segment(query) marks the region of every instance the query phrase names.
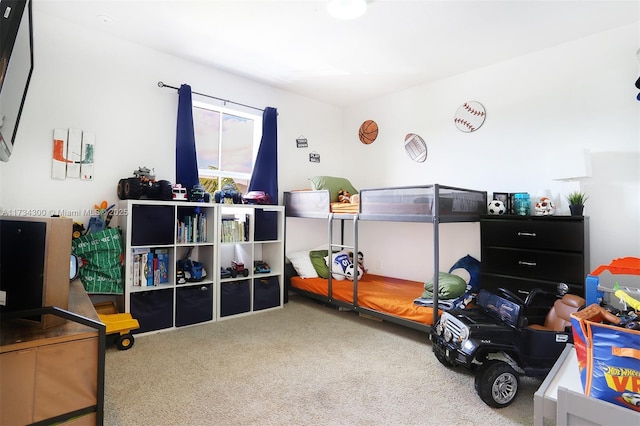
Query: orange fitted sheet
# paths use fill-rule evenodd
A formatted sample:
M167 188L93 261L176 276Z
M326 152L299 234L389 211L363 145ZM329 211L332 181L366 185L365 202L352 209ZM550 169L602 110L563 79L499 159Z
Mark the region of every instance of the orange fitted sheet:
M387 277L371 274L365 274L358 282L358 295L357 306L364 307L386 314L428 325L433 325L433 308L415 305L414 300L422 295L424 288L424 282L419 282ZM307 278L303 279L295 275L291 280L292 287L319 295L328 296L328 280L321 278ZM353 282L348 280L332 280L332 298L338 300L349 303L353 303Z

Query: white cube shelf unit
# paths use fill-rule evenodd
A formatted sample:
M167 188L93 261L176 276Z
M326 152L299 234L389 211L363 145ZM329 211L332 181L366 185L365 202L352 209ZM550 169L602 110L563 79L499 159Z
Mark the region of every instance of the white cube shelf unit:
M125 310L140 322L140 328L134 333L145 333L210 322L283 306L284 222L284 208L279 206L230 205L224 204L194 203L181 201L125 200L121 207L127 211L126 219L121 221L124 235L125 281ZM177 261L187 258L201 265L206 274L198 280L188 277L177 278ZM271 270L255 270L255 261L265 261ZM233 261L244 266L245 271L228 271Z

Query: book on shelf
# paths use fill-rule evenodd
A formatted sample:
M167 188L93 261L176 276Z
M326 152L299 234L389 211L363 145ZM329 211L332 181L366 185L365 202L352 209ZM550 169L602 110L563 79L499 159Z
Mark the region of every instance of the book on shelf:
M178 220L177 237L176 239L178 243L200 243L207 242L207 215L203 212L183 216L182 220Z
M249 216L245 215L241 220L236 217L222 217L221 242L243 242L249 240Z
M132 249L132 268L131 272L132 280L132 285L137 286L156 286L161 284L165 284L169 282L169 249L152 249L148 247L136 248Z

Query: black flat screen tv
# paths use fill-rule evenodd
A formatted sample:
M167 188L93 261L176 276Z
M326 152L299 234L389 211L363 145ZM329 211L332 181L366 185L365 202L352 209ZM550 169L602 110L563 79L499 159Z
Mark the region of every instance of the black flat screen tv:
M0 20L0 160L8 162L16 142L16 136L33 69L33 40L31 0L0 0L0 9L2 13Z

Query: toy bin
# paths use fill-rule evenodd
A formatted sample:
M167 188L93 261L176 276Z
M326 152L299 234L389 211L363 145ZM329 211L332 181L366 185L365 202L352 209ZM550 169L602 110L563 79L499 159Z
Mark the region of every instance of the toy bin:
M587 276L587 308L570 315L580 377L585 395L589 396L640 412L640 331L610 324L605 321L606 312L598 305L610 290L598 287L598 275L603 271L608 270L613 274L640 275L640 259L634 258L615 259L610 265L601 266Z

